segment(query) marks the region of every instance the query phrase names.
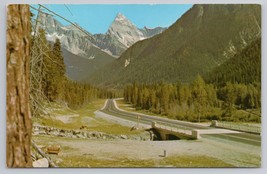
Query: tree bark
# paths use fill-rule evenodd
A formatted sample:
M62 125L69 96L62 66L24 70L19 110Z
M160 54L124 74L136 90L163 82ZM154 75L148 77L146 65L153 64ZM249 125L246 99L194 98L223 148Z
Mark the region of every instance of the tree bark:
M30 148L31 142L31 131L32 127L31 122L31 116L29 104L29 72L30 50L30 14L29 5L17 5L13 4L8 6L7 11L7 42L6 53L7 61L6 65L7 71L6 112L7 113L6 124L7 137L6 138L6 161L7 167L31 167L32 165Z

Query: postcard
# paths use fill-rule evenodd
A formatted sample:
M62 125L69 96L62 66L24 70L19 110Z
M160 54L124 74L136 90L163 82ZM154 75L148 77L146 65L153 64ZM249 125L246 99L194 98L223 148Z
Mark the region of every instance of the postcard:
M6 165L10 168L153 168L240 168L261 168L261 5L253 4L77 4L12 4L7 6L7 41L6 45L7 75L6 158Z

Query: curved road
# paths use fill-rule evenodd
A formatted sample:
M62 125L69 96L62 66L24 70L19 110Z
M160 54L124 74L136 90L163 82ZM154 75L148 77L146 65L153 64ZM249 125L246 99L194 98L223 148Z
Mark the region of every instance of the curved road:
M131 121L137 122L137 116L139 116L139 122L143 124L150 125L151 125L152 122L156 122L162 125L180 129L191 130L197 129L198 130L218 130L218 129L200 125L199 124L181 121L168 119L155 116L150 116L142 114L136 113L128 112L121 110L115 106L115 102L112 98L107 100L105 105L100 111L107 114ZM240 133L225 133L211 134L201 135L201 137L206 138L218 139L234 141L259 146L261 145L261 136L259 135L252 134L246 133L242 133L238 132Z

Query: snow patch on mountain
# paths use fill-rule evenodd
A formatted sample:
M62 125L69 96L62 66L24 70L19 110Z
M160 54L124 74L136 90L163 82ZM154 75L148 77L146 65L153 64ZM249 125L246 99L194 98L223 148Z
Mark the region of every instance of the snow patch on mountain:
M130 58L125 60L125 64L124 67L126 67L130 64L131 60Z
M56 33L51 34L47 34L46 37L49 41L53 41L54 43L55 39L57 39L57 38L61 40L61 39L66 36L62 35L58 35L58 33L54 32Z

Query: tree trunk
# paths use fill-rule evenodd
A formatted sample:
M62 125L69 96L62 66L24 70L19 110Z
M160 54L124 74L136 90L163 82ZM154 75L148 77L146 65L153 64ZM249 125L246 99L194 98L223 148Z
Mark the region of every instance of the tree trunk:
M6 142L6 159L7 167L31 167L32 165L30 149L31 137L31 131L32 127L31 122L31 116L29 104L29 72L30 50L30 16L29 5L17 5L9 5L7 11L7 45L6 50L7 62L6 66L7 70L7 86L6 111L7 115L6 122L6 129L7 133Z

